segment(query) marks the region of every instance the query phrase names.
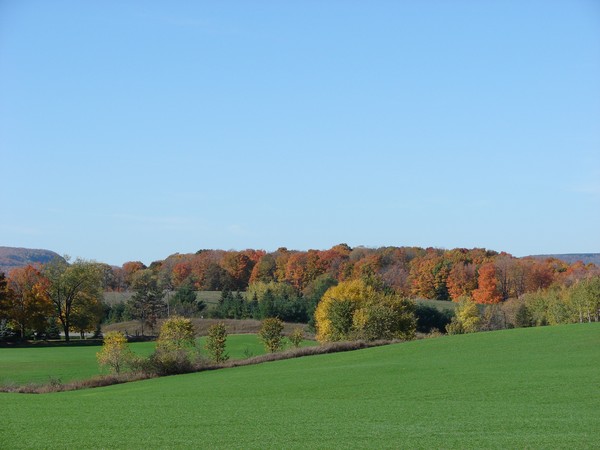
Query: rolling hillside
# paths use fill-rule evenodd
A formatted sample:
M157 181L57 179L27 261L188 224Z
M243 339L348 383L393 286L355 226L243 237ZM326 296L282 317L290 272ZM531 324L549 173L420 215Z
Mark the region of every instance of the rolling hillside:
M0 434L6 448L448 448L596 448L600 431L600 370L600 323L522 329L444 337L343 353L314 356L244 367L162 378L95 389L42 395L0 394L4 419Z
M8 247L0 247L0 272L7 274L14 268L23 267L29 264L44 264L55 258L61 258L61 256L54 252L49 250Z

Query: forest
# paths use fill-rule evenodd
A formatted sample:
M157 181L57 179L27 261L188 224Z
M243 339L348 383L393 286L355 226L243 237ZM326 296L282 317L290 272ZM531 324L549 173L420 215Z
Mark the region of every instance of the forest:
M568 263L556 258L516 258L507 253L483 249L450 249L407 247L353 248L343 243L326 250L297 251L280 248L273 252L252 249L233 251L203 249L191 254L175 254L147 266L138 261L127 262L120 267L79 259L72 262L59 258L42 265L28 265L0 275L0 340L55 337L62 333L68 341L71 332L81 333L100 332L100 324L138 319L143 330L153 330L158 320L174 314L189 317L212 317L236 319L277 317L288 322L306 323L315 331L315 312L327 291L341 284L358 281L374 291L404 299L420 299L415 311L418 331L467 332L474 327L465 325L465 316L476 314L477 330L600 320L600 268L594 264ZM211 309L197 296L198 291L220 291L218 303ZM455 314L428 305L427 300L450 301L459 303ZM130 293L127 302L109 304L104 301L105 292Z

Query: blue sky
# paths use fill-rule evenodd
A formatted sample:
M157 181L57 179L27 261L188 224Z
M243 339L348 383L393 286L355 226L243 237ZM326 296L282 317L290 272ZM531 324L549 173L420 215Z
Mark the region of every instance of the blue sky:
M151 261L202 248L328 248L343 241L353 246L485 247L521 255L544 253L600 252L600 3L592 0L492 1L238 1L211 2L4 0L0 2L0 156L1 172L0 245L42 248L119 265L128 260Z

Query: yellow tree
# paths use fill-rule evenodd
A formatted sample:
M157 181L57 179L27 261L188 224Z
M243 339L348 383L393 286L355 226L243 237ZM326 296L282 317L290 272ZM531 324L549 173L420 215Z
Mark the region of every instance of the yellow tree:
M316 337L320 342L333 341L348 339L351 331L353 321L354 313L363 306L377 297L377 292L372 286L368 285L361 279L357 279L343 282L327 290L318 305L315 312L316 331Z
M102 350L96 354L98 362L101 366L108 366L112 373L119 374L132 359L133 355L129 348L127 338L123 333L115 331L105 333Z

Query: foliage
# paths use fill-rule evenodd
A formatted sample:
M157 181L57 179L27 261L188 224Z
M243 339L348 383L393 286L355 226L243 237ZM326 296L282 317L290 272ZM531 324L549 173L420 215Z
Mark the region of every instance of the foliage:
M478 331L481 321L478 307L473 301L466 297L461 299L450 324L446 328L447 334L455 334L472 333Z
M276 318L268 318L263 320L261 328L259 332L259 337L264 344L267 351L271 353L279 351L282 347L282 340L283 336L282 333L284 325L280 319Z
M207 351L211 360L216 363L220 363L229 359L229 355L225 353L228 334L225 325L221 322L211 326L208 331L208 335L206 339L205 348Z
M165 319L161 327L157 342L157 351L175 351L187 349L195 347L195 331L191 319L175 316Z
M8 321L9 320L5 319L0 318L0 342L5 341L10 341L14 340L17 336L17 332L16 334L13 329L9 326Z
M502 299L502 295L501 295L496 277L496 270L493 264L485 264L479 269L478 280L478 288L473 291L472 294L473 299L476 303L485 304L492 304L499 303Z
M164 321L161 327L156 346L156 351L150 358L150 370L160 375L167 375L191 372L198 360L198 355L196 347L195 334L194 327L190 319L176 316Z
M102 302L96 297L82 294L79 302L73 307L71 321L71 330L74 331L79 332L82 338L86 332L92 332L96 330L101 321L104 314L104 308Z
M70 340L70 333L72 326L72 314L78 307L83 308L86 301L93 297L99 301L102 297L103 271L97 263L80 259L75 260L72 264L68 264L67 259L56 259L44 266L42 273L49 281L49 285L47 293L54 306L56 315L62 326L66 341Z
M291 343L294 348L299 348L302 343L304 339L304 331L302 327L295 327L288 337Z
M140 322L142 335L144 335L144 327L147 326L153 330L158 319L164 315L166 307L163 301L165 293L155 273L150 269L140 269L133 275L131 283L134 293L128 303L132 316Z
M356 337L369 341L382 339L386 340L399 339L410 340L415 338L416 320L414 312L416 305L411 301L398 295L392 294L383 296L375 302L368 303L354 313L352 325L356 333Z
M246 302L240 292L234 294L229 290L222 291L216 308L213 312L213 316L217 318L230 319L243 319L255 317L258 304L253 302Z
M479 331L490 331L499 330L507 328L506 317L500 305L498 304L490 304L485 306L483 312L480 316L480 322L478 328Z
M315 318L314 314L318 304L327 290L332 287L338 284L337 280L329 274L322 274L314 280L304 289L303 294L304 301L306 305L306 314L308 317L308 324L311 331L315 331Z
M6 288L5 290L6 294L0 308L5 312L6 316L19 332L21 339L25 338L27 332L36 331L34 332L42 333L46 327L48 319L52 314L54 309L51 301L48 295L49 285L49 280L42 275L39 270L30 265L12 270L9 276Z
M441 310L435 307L421 304L417 304L415 311L415 314L417 322L416 327L417 332L428 333L435 329L436 330L445 330L447 325L450 323L453 316L453 311L447 309Z
M194 317L196 316L206 309L206 304L203 300L198 300L193 285L190 283L184 283L179 286L176 291L174 296L169 301L170 310L172 314L180 315L186 317Z
M379 291L362 279L358 279L342 283L329 289L324 295L315 312L317 339L321 342L345 340L359 338L368 340L383 339L413 339L417 323L414 315L415 307L414 303L398 295Z
M351 280L339 284L327 290L323 296L315 311L316 337L320 342L344 340L349 338L351 330L354 312L367 303L371 303L376 299L378 295L376 290L361 280Z
M133 355L128 345L127 339L123 333L117 332L107 332L104 336L103 346L100 352L97 353L97 357L98 363L102 366L108 366L111 372L118 374L131 362Z

